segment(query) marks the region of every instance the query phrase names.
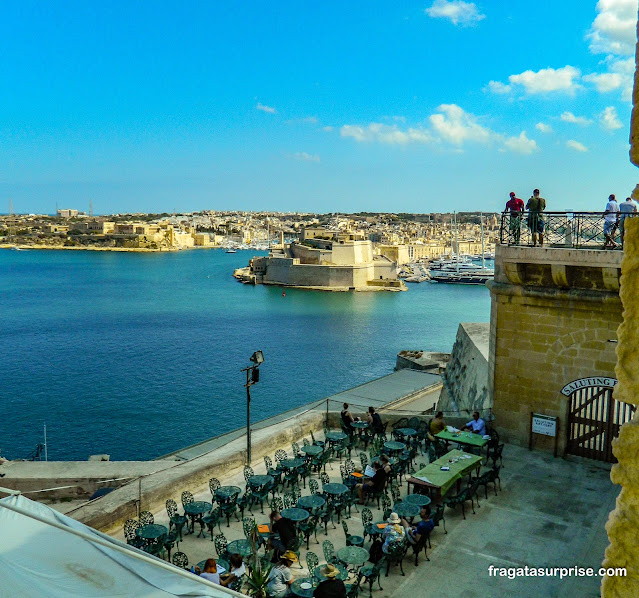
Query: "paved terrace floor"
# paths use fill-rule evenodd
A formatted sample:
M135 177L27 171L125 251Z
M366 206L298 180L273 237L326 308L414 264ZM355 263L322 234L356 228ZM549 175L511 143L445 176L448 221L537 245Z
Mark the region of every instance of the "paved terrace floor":
M571 566L576 565L598 569L602 561L607 541L604 525L618 493L618 487L611 485L608 467L591 461L576 459L564 460L508 444L504 451L504 465L501 475L502 488L496 497L489 489L488 500L482 494L474 515L469 508L464 521L460 509L445 509L446 535L441 524L431 535L432 545L427 562L421 553L417 568L410 550L404 561L405 576L401 576L398 567L393 567L388 577L382 577L382 590L375 586L372 597L377 598L433 595L464 598L494 596L583 598L599 596L600 578L519 578L489 577L488 567L522 567L526 565L538 567ZM190 565L216 555L210 536L203 538L188 534L178 548L188 555ZM170 497L180 504L181 490L192 490L196 500L212 500L208 488L176 488ZM229 541L244 537L240 523L232 518L229 529L222 522L222 530ZM346 544L341 526L329 526L328 536L337 550ZM324 563L321 544L327 537L322 529L318 534L319 545L311 538L310 549L320 557L320 563ZM354 511L348 522L350 533L362 534L360 514ZM252 509L257 523L267 523L269 510L266 504L262 515L258 505ZM221 481L223 485L245 486L243 476L237 475ZM332 481L339 481L339 460L327 469ZM155 512L155 522L168 525L166 512ZM294 577L305 577L307 572L296 564L292 569ZM374 521L382 516L371 500ZM304 544L300 562L305 565L306 548ZM359 596L368 596L368 586L364 586ZM359 465L358 451L353 451L353 460ZM302 489L302 495L310 494L308 489ZM417 463L427 459L418 455ZM265 473L261 467L255 474ZM402 495L407 491L404 481ZM116 537L123 538L121 531Z

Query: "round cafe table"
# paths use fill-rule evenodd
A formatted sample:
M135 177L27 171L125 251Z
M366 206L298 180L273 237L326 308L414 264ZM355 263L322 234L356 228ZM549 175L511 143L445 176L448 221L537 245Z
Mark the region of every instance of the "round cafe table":
M401 434L406 437L410 437L414 436L418 433L415 429L411 428L400 428L396 430L395 431Z
M393 511L401 517L412 520L416 516L420 514L421 507L417 505L402 501L402 502L394 504Z
M322 496L316 495L311 495L309 496L304 496L299 498L297 502L298 507L309 510L320 508L324 505L326 501Z
M353 421L355 422L351 422L351 426L356 429L361 430L368 428L370 426L368 422L362 421Z
M345 567L339 563L334 563L334 565L339 571L337 578L343 581L347 579L349 574ZM314 576L319 582L324 581L329 578L322 574L322 570L326 565L320 565L315 568ZM368 559L368 552L367 557Z
M343 432L339 431L330 431L326 433L325 437L329 444L334 444L346 439L347 435Z
M323 450L323 448L319 446L315 445L308 445L302 447L301 450L303 452L311 457L319 455Z
M406 449L406 444L401 442L395 441L388 441L384 443L384 448L391 454L400 452Z
M291 587L291 592L296 596L303 598L313 598L313 593L317 586L317 582L310 578L302 578L294 581Z
M247 482L250 487L255 488L260 488L266 485L274 482L273 476L267 475L254 475L249 478Z
M388 457L389 463L392 466L396 465L397 461L397 459L393 457ZM380 456L381 455L378 455L371 458L371 463L377 462L381 463Z
M369 524L366 528L366 533L372 537L372 538L382 534L385 528L389 524L385 521L379 521ZM380 525L384 527L379 528Z
M241 492L241 488L236 486L222 486L215 490L215 496L223 500L227 500L231 498L231 496L235 495L239 495Z
M284 459L280 461L281 466L288 470L300 467L304 464L304 460L299 458L294 458L292 459Z
M334 496L339 496L348 492L348 488L345 484L339 483L329 483L323 485L323 491L327 494Z
M247 557L253 554L251 543L248 539L239 539L228 543L227 552L232 555L233 554L239 554L243 557Z
M403 502L405 502L416 505L420 507L429 505L431 502L431 498L425 495L419 494L411 494L404 497Z
M347 546L337 550L337 556L340 561L348 565L359 566L363 565L369 559L369 553L365 548L354 546Z
M156 539L164 535L168 534L168 529L164 525L156 524L149 524L139 527L136 531L136 536L143 539L147 540L151 540Z
M281 516L290 520L294 522L301 522L306 520L310 517L310 513L304 509L298 508L289 508L281 510Z
M185 514L190 518L191 522L190 533L194 533L194 526L196 519L201 527L198 537L203 536L204 526L202 519L204 514L210 512L213 508L211 503L204 501L194 501L194 502L183 504Z

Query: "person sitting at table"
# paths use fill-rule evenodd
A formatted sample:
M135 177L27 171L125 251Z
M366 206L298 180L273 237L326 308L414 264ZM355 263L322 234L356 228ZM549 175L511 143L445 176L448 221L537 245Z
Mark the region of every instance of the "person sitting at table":
M387 475L382 466L377 460L372 465L375 472L374 476L370 479L362 483L356 485L356 489L359 497L359 504L364 504L364 493L381 492L385 485Z
M420 512L420 517L421 519L418 524L412 526L404 519L401 520L401 524L405 529L408 541L412 544L417 544L423 537L428 535L434 528L434 523L431 518L431 510L429 506L426 505L421 507Z
M485 435L486 433L486 425L484 420L480 418L479 412L475 411L473 414L473 420L467 423L463 430L469 430L476 434Z
M298 560L296 554L291 551L286 551L281 557L278 563L274 565L269 573L267 587L267 594L269 598L283 598L291 595L290 587L294 581L290 568L292 564Z
M346 587L343 581L337 578L339 571L333 564L328 564L320 569L321 574L327 579L320 583L313 593L313 598L347 598L347 594Z
M246 572L246 568L241 555L239 554L232 554L229 559L230 571L221 575L220 576L220 585L227 587L233 583L237 579L243 576Z
M348 402L343 404L343 409L340 414L343 425L350 430L352 422L357 421L348 410L349 406Z
M384 543L381 550L386 554L397 544L404 543L406 540L406 532L403 526L400 517L393 511L387 520L388 524L384 529L382 535L384 539Z
M270 528L269 543L270 547L274 549L273 562L276 562L281 554L294 547L297 541L297 530L294 522L282 516L279 511L274 511L269 515L270 523ZM278 533L279 539L273 536Z
M446 425L443 419L443 411L438 411L433 419L429 422L429 430L431 435L434 436L445 429Z
M384 427L380 415L376 412L374 407L370 406L368 409L367 421L375 434L380 434L384 432Z
M383 453L380 457L380 461L382 468L384 471L387 477L391 474L392 470L392 467L389 460L388 456L384 454Z
M216 584L220 584L220 576L217 570L217 565L215 559L210 558L205 561L204 570L198 575L201 577L211 582Z

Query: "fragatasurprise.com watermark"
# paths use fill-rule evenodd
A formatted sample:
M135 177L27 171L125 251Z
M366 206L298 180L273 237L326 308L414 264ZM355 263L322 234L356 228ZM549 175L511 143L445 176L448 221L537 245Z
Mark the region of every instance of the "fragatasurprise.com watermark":
M488 568L489 576L506 577L509 579L514 579L518 577L558 577L561 579L568 577L601 577L605 576L614 577L614 576L625 577L627 573L626 568L622 567L596 568L575 566L569 567L496 567L491 564Z

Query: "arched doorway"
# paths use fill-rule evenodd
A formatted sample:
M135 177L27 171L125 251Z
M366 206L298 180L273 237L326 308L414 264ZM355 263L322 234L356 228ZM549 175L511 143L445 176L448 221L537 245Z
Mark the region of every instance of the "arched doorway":
M565 386L560 392L568 397L567 437L566 453L611 463L616 462L612 449L612 440L618 436L621 425L631 419L637 406L615 400L612 395L617 382L616 378L598 377L576 379Z

